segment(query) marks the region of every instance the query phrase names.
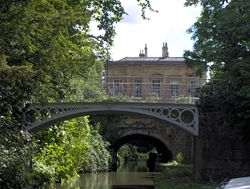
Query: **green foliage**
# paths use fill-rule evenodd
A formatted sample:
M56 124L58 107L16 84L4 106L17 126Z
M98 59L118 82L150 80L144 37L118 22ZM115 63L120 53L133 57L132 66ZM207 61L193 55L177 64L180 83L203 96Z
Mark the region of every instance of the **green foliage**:
M181 152L176 155L176 159L175 159L178 164L182 164L184 160L184 158Z
M14 66L10 67L4 63L0 65L0 115L9 117L13 113L20 121L20 117L22 113L22 109L23 109L26 102L31 96L35 92L36 88L35 84L33 80L35 76L35 72L32 70L30 66Z
M24 96L20 98L8 94L12 87L8 82L4 81L1 85L6 93L2 94L3 98L9 98L13 101L24 101L30 100L32 96L40 101L48 101L52 98L59 99L61 90L68 88L68 78L73 74L75 74L93 63L93 54L90 49L92 45L87 38L83 38L83 34L76 30L72 31L77 23L87 25L89 17L87 12L80 14L79 6L71 6L67 5L61 1L24 1L26 2L14 1L7 3L0 1L0 7L4 7L0 13L0 21L2 25L0 32L0 58L2 62L8 66L10 71L4 70L3 74L7 75L6 80L19 82L28 80L33 87L26 86L24 82L23 89L15 88L21 95L23 91L28 91L28 96ZM10 72L14 73L21 68L23 73L18 72L12 75ZM84 47L83 39L89 45ZM7 100L8 106L12 105Z
M72 94L71 83L74 78L82 78L86 80L92 77L101 77L103 69L103 61L109 57L109 51L115 31L114 24L121 20L125 12L119 0L109 0L105 1L95 0L70 0L66 1L60 0L14 0L8 1L0 0L0 126L1 135L0 140L0 185L9 188L25 188L42 186L41 182L46 182L51 175L57 174L58 178L65 178L76 173L83 166L91 162L97 164L89 170L102 170L106 169L109 156L106 150L107 144L101 140L99 135L88 130L88 125L86 121L79 135L83 137L76 142L73 137L78 130L72 122L66 122L70 127L59 126L43 136L45 143L40 142L39 147L35 153L35 164L32 171L27 166L31 148L30 139L25 138L20 132L22 128L21 117L25 105L31 101L42 102L51 102L64 100L68 96ZM100 31L100 35L93 35L90 29L91 22L96 22ZM142 5L143 11L152 6L147 2ZM103 155L103 161L99 158ZM53 162L58 163L57 167ZM65 130L68 134L64 135ZM77 157L72 158L73 154Z
M241 65L249 59L249 38L248 34L249 28L248 24L247 24L250 17L248 9L250 5L249 2L245 3L241 0L228 2L221 0L214 1L200 1L203 7L203 9L200 17L198 20L188 31L193 34L193 38L195 42L193 52L188 51L185 53L187 61L196 64L204 64L205 67L208 67L207 63L212 63L211 69L216 76L218 71L223 73L228 71L235 76L232 71L238 68L236 67ZM234 65L239 64L236 66Z
M167 165L166 163L167 167L165 167L164 174L165 177L170 178L177 177L175 178L184 177L191 177L192 175L192 167L188 166L184 166L183 164L183 166L179 164L176 165L175 163L168 163Z
M22 188L47 188L52 181L53 179L54 172L50 167L46 165L41 163L35 162L33 166L32 170L23 169L24 173L20 173L20 175L24 174L27 183L25 187Z
M149 10L154 12L158 12L157 10L153 9L151 5L150 0L137 0L137 1L141 8L141 14L142 18L146 19L150 19L146 16L146 10Z
M104 171L108 169L110 160L110 155L107 149L108 143L104 142L99 134L97 130L91 130L87 117L83 117L64 122L62 125L58 125L57 128L49 129L48 134L45 134L46 139L42 136L36 138L46 143L37 146L39 151L34 158L35 162L41 163L51 167L54 171L57 180L66 179L70 177L75 176L82 171Z
M69 94L65 97L64 101L75 102L80 102L78 101L85 102L96 102L101 101L107 98L108 95L105 90L102 83L101 84L97 76L93 78L91 78L86 82L84 78L76 78L71 80L71 94Z
M122 17L125 13L119 0L99 1L94 0L78 1L64 1L60 0L54 1L47 0L43 1L37 0L30 1L12 1L10 2L0 1L0 20L1 24L0 33L0 62L10 66L29 66L29 69L35 73L35 77L30 77L28 73L23 73L36 88L36 93L33 93L33 98L40 102L43 101L60 100L64 98L64 93L70 90L70 80L72 77L79 76L86 79L100 75L103 69L103 60L107 58L109 48L112 43L112 39L114 35L114 24L122 19ZM99 29L105 31L97 36L92 36L90 28L90 23L96 20Z
M142 150L142 147L137 146L129 144L125 144L120 148L118 152L118 156L120 161L121 162L136 161L145 161L148 159L149 155L149 154L152 150L152 148L147 149L147 151Z
M33 171L29 167L29 156L30 136L25 133L20 131L21 124L16 121L8 119L2 116L0 118L0 129L1 133L0 142L0 184L1 188L35 188L42 187L50 180L50 176L47 168L42 171L35 165Z
M202 90L201 97L201 104L212 105L223 114L223 123L229 127L241 130L241 134L245 135L245 139L249 140L248 134L249 136L250 129L248 124L250 120L250 116L249 112L250 108L250 53L250 41L249 34L250 28L249 24L250 14L250 1L236 0L229 1L223 0L207 1L199 0L187 0L186 5L196 5L200 3L203 9L199 18L188 31L193 34L194 44L194 50L185 52L185 58L190 65L199 65L210 70L212 78L217 80L212 81Z
M119 115L111 114L106 114L108 115L95 116L91 116L91 118L90 119L94 126L95 125L100 125L99 130L100 134L103 136L104 140L109 142L111 145L115 143L120 136L119 130L120 131L119 125L121 124L121 120L123 116Z
M199 99L191 96L178 96L176 99L175 103L180 104L195 104L198 100Z
M90 139L90 148L88 156L88 163L85 171L92 172L108 171L110 167L111 157L110 153L108 150L109 143L105 141L103 141L102 136L95 130L94 130L91 132L92 136Z
M237 77L242 77L249 72L249 28L248 21L250 17L249 11L250 3L241 0L228 2L224 0L208 1L196 1L202 3L203 9L198 21L187 31L193 34L193 38L195 42L193 52L187 51L185 54L187 61L193 64L202 64L207 68L209 63L212 63L211 69L213 76L222 77L228 80L232 80ZM193 4L191 0L187 0L187 3Z
M54 1L46 0L42 1L38 0L27 0L15 1L0 1L0 21L1 25L0 30L0 80L1 86L0 103L0 112L6 114L13 114L13 109L22 109L27 101L48 102L59 101L72 94L70 85L73 78L80 78L84 80L101 76L103 69L103 61L106 60L109 54L108 50L112 44L112 39L115 33L115 29L114 24L120 21L125 12L119 0L113 0L103 1L95 0L75 1L71 0L67 1L59 0ZM98 35L94 36L91 31L90 24L96 21L98 29L103 31ZM142 6L144 12L147 8L152 9L148 1L139 0L138 3ZM98 99L101 94L97 93Z
M215 188L214 183L197 183L193 181L192 176L192 166L176 164L178 162L174 161L166 164L162 164L163 169L163 173L160 174L156 176L155 181L155 188L158 189L191 189L189 188L196 189L210 189Z

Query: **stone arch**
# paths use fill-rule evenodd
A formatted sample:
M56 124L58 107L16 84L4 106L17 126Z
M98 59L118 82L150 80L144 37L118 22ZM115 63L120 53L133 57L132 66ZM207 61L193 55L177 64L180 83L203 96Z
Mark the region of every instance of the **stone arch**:
M148 135L141 134L135 133L136 134L132 134L121 136L113 145L112 143L111 147L113 150L115 155L116 155L120 148L122 146L125 144L130 143L133 141L142 141L152 145L156 148L157 152L161 155L160 160L162 162L167 162L173 159L172 154L172 153L164 142L160 139L159 138Z

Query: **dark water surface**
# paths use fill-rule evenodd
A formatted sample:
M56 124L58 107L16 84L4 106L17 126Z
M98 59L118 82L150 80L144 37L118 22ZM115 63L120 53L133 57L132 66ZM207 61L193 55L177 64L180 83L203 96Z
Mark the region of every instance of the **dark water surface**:
M131 162L126 164L117 171L119 172L113 172L91 173L85 173L80 175L80 177L73 180L70 183L57 185L56 189L154 189L154 187L153 178L156 173L151 173L147 172L147 168L145 162ZM129 171L133 171L134 172L129 172Z

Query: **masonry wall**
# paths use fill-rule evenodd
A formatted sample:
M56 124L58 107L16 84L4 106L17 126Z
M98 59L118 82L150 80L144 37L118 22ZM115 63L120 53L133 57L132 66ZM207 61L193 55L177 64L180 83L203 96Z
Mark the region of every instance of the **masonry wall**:
M195 69L191 69L184 64L173 64L175 63L167 64L156 64L158 63L152 64L132 64L127 65L116 63L118 64L111 64L106 67L107 73L107 78L108 88L112 89L114 80L120 80L124 83L122 88L124 89L122 94L128 96L133 97L133 84L135 80L140 80L142 83L142 100L149 100L152 95L152 80L156 79L161 81L161 86L161 98L160 98L162 102L169 101L170 95L170 82L177 82L179 86L179 96L190 96L190 81L194 79L189 76L191 76L197 79L200 77L197 74ZM198 82L202 85L203 80Z
M242 132L234 128L230 128L225 126L223 118L221 114L210 107L206 106L199 106L199 136L194 138L194 176L196 180L216 180L220 181L226 178L231 178L245 176L250 176L250 140L247 141L245 137L243 137Z
M146 117L132 116L126 116L126 118L122 120L121 121L121 125L119 125L119 126L121 133L121 137L128 135L139 134L140 134L153 137L162 141L171 152L174 160L178 153L182 153L185 162L187 163L191 163L192 161L192 152L193 136L188 133L185 131L174 126L170 125L165 122L156 120L157 119L151 119Z
M159 140L171 151L173 159L177 154L181 152L184 157L184 161L187 163L192 163L193 157L193 136L185 131L175 126L170 125L164 121L160 121L156 119L150 118L146 116L133 115L129 115L123 114L125 115L96 115L90 118L95 122L99 122L102 124L107 125L106 128L108 135L113 136L109 139L111 144L111 145L121 138L125 136L139 134L149 136Z

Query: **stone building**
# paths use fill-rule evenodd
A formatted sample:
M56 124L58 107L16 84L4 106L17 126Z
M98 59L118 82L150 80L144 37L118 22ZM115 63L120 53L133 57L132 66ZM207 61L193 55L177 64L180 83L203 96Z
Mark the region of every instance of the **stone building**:
M187 99L195 99L198 94L200 86L205 82L205 78L199 74L198 69L188 67L183 57L170 57L169 54L167 43L163 43L162 52L162 57L148 57L148 49L146 44L144 50L141 50L138 57L126 57L117 61L109 61L105 66L106 74L106 80L109 92L114 95L122 95L129 96L133 100L141 100L146 101L152 98L160 102L175 102L176 100Z
M109 61L105 66L106 86L110 95L118 95L125 96L132 101L153 102L176 103L193 103L197 98L200 86L205 82L205 78L198 73L198 69L188 67L183 57L170 57L169 54L167 43L163 43L162 52L162 57L149 57L147 45L146 44L144 50L141 50L138 57L126 57L117 61ZM165 160L173 160L180 151L182 153L186 162L192 162L192 153L193 137L185 131L175 127L170 124L146 117L142 117L138 115L130 115L122 118L120 123L121 133L121 138L133 138L129 136L135 136L134 140L141 138L138 136L147 136L158 140L166 146L168 150Z
M126 57L117 61L110 61L105 65L106 77L106 85L110 95L115 95L126 96L131 101L153 102L176 103L193 103L198 97L200 87L206 80L203 75L199 75L198 68L191 68L187 66L183 57L170 57L169 54L167 43L163 43L161 57L148 57L148 48L146 44L144 50L141 50L138 57ZM138 136L145 136L153 138L163 143L167 148L164 161L168 161L175 158L177 154L181 152L186 162L192 162L193 156L193 137L185 131L175 127L168 123L152 119L148 117L142 117L139 115L131 115L122 117L119 127L121 128L120 138L134 138L131 136L136 136L133 140L141 137Z

